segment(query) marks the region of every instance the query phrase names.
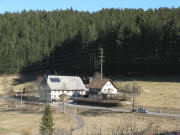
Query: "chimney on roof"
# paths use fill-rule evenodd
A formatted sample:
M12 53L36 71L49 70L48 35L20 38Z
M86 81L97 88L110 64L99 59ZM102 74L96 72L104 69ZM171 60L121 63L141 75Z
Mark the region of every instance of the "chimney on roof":
M88 77L89 81L90 84L93 79L92 77Z
M58 72L54 71L55 75L57 75L57 73Z

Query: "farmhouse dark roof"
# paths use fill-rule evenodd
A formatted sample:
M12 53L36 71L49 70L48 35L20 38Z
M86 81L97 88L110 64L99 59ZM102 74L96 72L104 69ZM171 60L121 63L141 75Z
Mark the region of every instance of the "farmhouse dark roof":
M86 90L86 89L80 77L76 76L62 76L52 75L48 75L47 80L46 80L48 85L51 91L52 90Z
M105 84L109 81L114 85L111 79L97 79L99 80L96 79L94 80L90 81L92 82L87 86L87 88L91 88L102 89Z

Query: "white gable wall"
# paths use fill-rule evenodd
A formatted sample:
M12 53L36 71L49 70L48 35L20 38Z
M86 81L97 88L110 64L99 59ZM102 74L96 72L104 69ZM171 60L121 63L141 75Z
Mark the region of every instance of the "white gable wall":
M102 93L115 94L117 94L117 90L114 86L109 80L103 87L101 90Z
M57 100L61 98L59 97L62 93L62 91L57 91L51 90L51 99L54 100L52 99L57 99Z
M63 93L70 97L76 92L80 93L81 95L85 95L85 91L81 91L75 90L71 91L73 90L62 90L64 91L60 90L51 90L51 99L54 100L59 100L60 99L60 95Z

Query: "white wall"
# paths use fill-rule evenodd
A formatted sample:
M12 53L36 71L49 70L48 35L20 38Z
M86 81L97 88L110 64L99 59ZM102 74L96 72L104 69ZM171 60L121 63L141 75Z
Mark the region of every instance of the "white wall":
M101 92L111 94L117 94L117 90L110 81L108 81L101 90Z
M72 91L68 90L64 90L63 92L59 90L55 91L56 90L51 90L51 99L59 100L61 98L59 96L63 93L69 96L71 96L75 93L73 92L78 92L82 95L86 94L85 93L85 91L75 91L77 90Z

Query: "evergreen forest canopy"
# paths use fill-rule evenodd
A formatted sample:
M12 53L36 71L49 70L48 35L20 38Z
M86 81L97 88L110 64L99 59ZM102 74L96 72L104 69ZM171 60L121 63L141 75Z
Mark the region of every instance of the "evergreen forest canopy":
M152 74L179 74L180 64L180 8L174 8L170 9L166 8L153 9L155 10L150 9L146 11L142 9L103 9L100 11L92 13L75 11L71 9L67 10L43 11L23 11L19 13L8 13L0 14L0 73L14 73L25 72L54 71L76 73L83 73L88 74L99 70L99 48L104 48L104 73L109 75L126 74Z

